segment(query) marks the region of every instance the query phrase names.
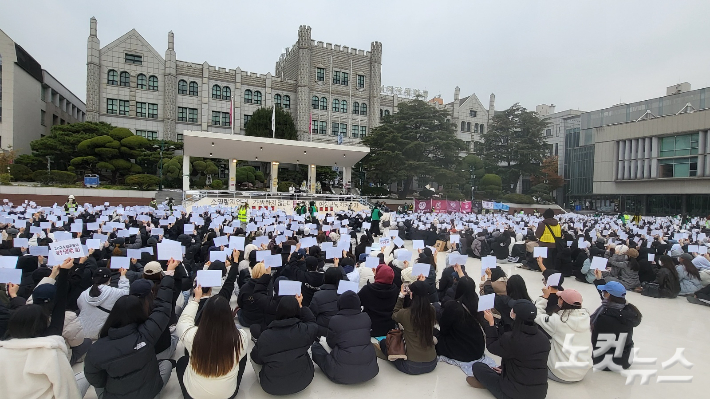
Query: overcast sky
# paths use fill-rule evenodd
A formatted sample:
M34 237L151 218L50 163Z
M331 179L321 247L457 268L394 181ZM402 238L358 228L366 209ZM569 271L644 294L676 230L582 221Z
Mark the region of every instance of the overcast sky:
M495 1L471 0L449 1L442 0L266 1L151 0L110 2L91 0L0 0L0 28L27 51L80 98L85 100L86 48L90 16L98 18L98 34L102 47L134 28L163 56L167 46L167 31L174 31L177 59L261 73L274 72L274 65L282 51L296 42L298 25L311 25L314 40L369 50L371 41L383 42L382 84L428 90L430 97L440 93L446 102L453 100L454 86L460 86L462 97L475 92L486 107L490 93L496 93L496 109L503 109L517 102L533 110L537 104L556 104L558 111L568 109L595 110L623 102L632 102L665 95L667 85L688 81L694 89L710 86L710 49L707 18L710 14L710 0L613 0L545 1L537 0Z

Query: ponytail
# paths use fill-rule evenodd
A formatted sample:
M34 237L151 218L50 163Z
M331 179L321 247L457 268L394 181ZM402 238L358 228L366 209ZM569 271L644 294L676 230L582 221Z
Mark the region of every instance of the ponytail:
M110 270L106 268L99 268L93 277L93 283L91 288L89 292L89 296L94 298L100 296L101 292L99 286L103 285L109 281L110 281Z

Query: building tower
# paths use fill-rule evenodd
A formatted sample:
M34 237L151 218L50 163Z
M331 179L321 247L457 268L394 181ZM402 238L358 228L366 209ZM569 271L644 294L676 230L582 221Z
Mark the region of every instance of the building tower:
M380 96L381 86L381 75L382 53L382 43L377 41L371 43L370 60L370 71L369 94L369 110L368 121L369 129L371 130L379 125Z
M490 124L494 115L495 111L495 94L492 93L490 96L489 104L488 117L487 124L490 129Z
M457 85L455 88L453 104L452 117L452 121L453 121L457 124L457 128L456 128L458 131L459 115L460 89Z
M165 53L164 92L164 103L163 140L177 141L176 128L176 111L177 89L176 62L176 54L174 50L174 35L171 30L168 34L168 47Z
M100 104L100 42L97 36L97 20L93 16L90 20L90 34L87 43L87 84L86 107L86 121L95 122L99 122Z
M297 84L297 113L296 126L299 136L299 140L308 140L308 135L310 132L310 88L309 88L311 68L311 29L309 26L301 25L298 32L298 40L297 44L298 50L298 58L299 64Z

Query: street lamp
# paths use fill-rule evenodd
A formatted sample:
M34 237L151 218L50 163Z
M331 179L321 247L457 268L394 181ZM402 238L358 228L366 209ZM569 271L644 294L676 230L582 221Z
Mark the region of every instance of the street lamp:
M161 141L159 146L154 144L153 148L159 148L160 150L159 155L160 153L159 175L159 191L163 191L163 153L165 145L165 141ZM174 150L175 146L170 146L169 149Z

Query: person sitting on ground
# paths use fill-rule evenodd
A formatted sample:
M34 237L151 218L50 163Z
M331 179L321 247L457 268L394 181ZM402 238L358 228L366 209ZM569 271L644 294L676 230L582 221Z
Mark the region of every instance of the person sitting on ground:
M592 346L596 349L600 347L599 338L612 334L615 342L621 339L621 334L626 334L623 350L620 356L615 355L616 348L610 348L603 353L595 353L593 359L595 365L604 361L606 357L611 357L613 363L627 370L630 366L630 356L634 346L633 337L633 329L641 323L642 313L633 305L626 301L626 289L621 283L614 281L596 285L602 299L602 304L591 316ZM603 279L597 279L594 283L604 283ZM600 278L602 273L596 269L597 274ZM604 341L610 341L605 337Z
M398 291L397 286L393 284L394 273L390 267L385 265L379 265L376 270L374 283L367 283L358 293L364 312L368 314L372 322L371 335L379 340L384 338L389 331L395 327L395 323L392 319L392 312L397 301ZM366 267L363 263L360 268Z
M173 366L170 360L158 361L154 346L170 321L174 281L172 275L179 262L170 260L167 275L162 278L155 300L155 306L150 314L145 313L145 307L138 297L130 295L122 296L115 302L99 334L99 339L90 347L85 360L84 374L87 382L94 386L98 397L123 398L129 399L144 398L152 398L158 395L170 378Z
M315 318L309 308L302 305L303 299L302 295L283 297L279 303L275 320L262 332L251 352L251 361L262 389L267 393L273 395L290 395L301 391L307 387L313 379L314 373L314 366L308 351L317 337L318 327Z
M489 310L484 311L484 317L487 322L485 327L486 345L489 352L501 357L501 365L497 367L491 367L481 362L473 364L472 370L473 376L466 378L467 383L474 388L487 389L497 398L524 399L544 399L547 395L548 384L547 377L547 362L550 349L550 342L535 323L537 309L533 303L524 299L508 302L512 308L509 315L514 321L512 331L500 335L495 323L493 313Z
M679 277L673 261L671 257L667 255L663 255L658 258L659 265L659 269L656 275L656 280L652 283L646 283L643 287L642 295L657 295L662 298L676 298L681 290ZM652 287L657 285L657 290Z
M405 358L392 359L392 363L401 372L412 375L417 375L431 372L436 368L437 358L433 333L436 322L436 312L429 300L429 286L424 281L426 276L420 275L417 280L408 287L402 286L397 302L392 313L392 319L403 327L403 336L405 343ZM379 342L379 348L385 358L389 358L385 338ZM409 296L411 303L409 307L404 307L405 296Z
M272 278L271 273L271 268L265 268L264 263L260 262L255 265L251 270L251 278L246 281L240 289L237 299L237 303L239 308L237 315L239 323L242 327L248 328L253 324L261 324L263 320L265 311L269 301L268 288Z
M623 244L610 249L613 254L608 261L610 269L609 276L605 277L606 282L615 281L620 282L628 290L632 290L640 286L639 273L639 264L637 259L639 254L637 250L633 248L629 248Z
M329 319L326 342L331 349L329 354L318 340L311 347L313 360L331 381L342 384L355 384L369 381L378 374L379 369L375 352L370 336L371 321L367 313L361 311L360 300L357 294L347 290L337 300L338 312Z
M501 316L500 322L498 326L502 335L503 333L512 331L514 320L509 316L512 309L511 301L523 299L532 302L527 290L525 280L520 275L514 274L508 280L506 286L506 295L496 295L494 299L494 308Z
M199 328L195 323L195 317L203 291L199 285L194 291L194 297L186 306L181 315L175 331L183 343L188 354L177 361L176 371L184 399L236 398L246 364L249 333L236 327L228 300L221 296L212 296L204 305Z
M543 291L542 299L535 302L539 312L535 321L551 338L551 349L547 365L549 378L554 381L568 383L581 381L592 366L592 348L588 345L591 341L590 316L586 309L582 308L582 296L576 290L568 289L557 292L559 310L549 316L547 312L547 301L550 295L550 291L547 286ZM587 362L587 367L557 367L561 363L568 363L574 361L581 363ZM567 347L586 347L586 350L575 353L573 358Z
M338 312L338 296L337 292L339 283L343 276L342 268L336 266L327 269L324 275L324 282L319 291L315 292L309 307L313 313L319 326L318 336L327 336L330 319Z
M703 288L703 286L699 271L692 261L693 257L691 254L685 253L679 257L679 264L675 266L679 279L680 286L681 288L679 294L683 296L690 295Z
M99 333L116 301L124 296L129 295L130 289L130 284L126 276L127 269L120 268L120 277L117 288L109 286L111 277L111 270L107 268L98 268L94 275L92 287L82 292L77 301L79 311L79 317L84 331L85 337L95 340L99 338Z
M490 269L485 269L485 276L482 277L483 281L480 285L480 294L483 295L493 293L500 295L506 295L507 276L501 267L497 266L497 267Z

